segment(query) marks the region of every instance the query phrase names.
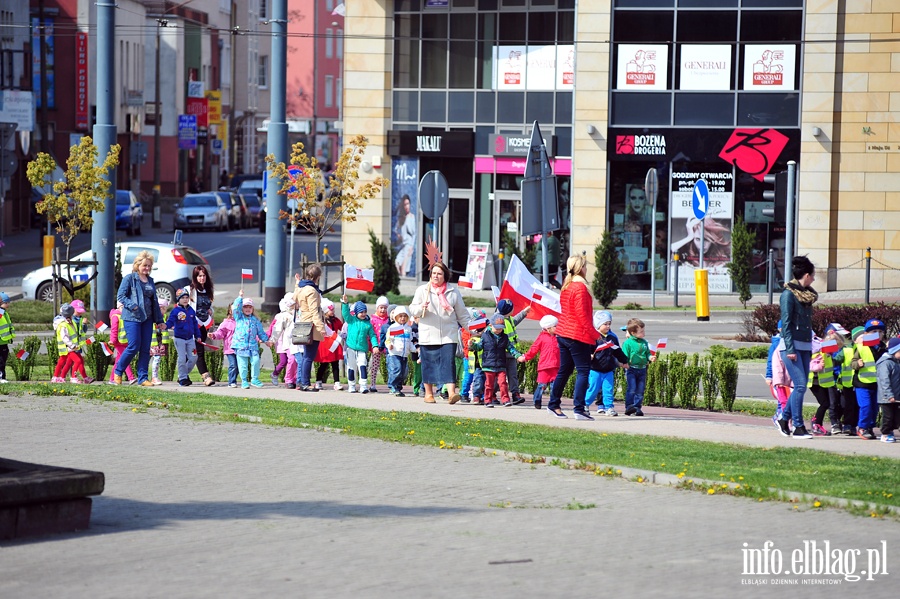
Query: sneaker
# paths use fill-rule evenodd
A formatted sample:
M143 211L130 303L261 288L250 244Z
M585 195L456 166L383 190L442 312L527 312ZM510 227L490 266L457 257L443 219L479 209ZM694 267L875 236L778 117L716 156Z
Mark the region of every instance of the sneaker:
M484 403L483 399L479 398L475 398L472 402L473 405L484 405Z
M610 417L614 417L618 416L618 414L615 410L610 408L606 410L605 414Z
M841 427L841 434L851 436L854 434L850 425L845 425Z
M542 407L542 402L541 400L537 400L535 401L534 402L534 408L540 410Z
M287 383L286 386L287 389L291 389L292 390L296 389L296 384L294 383Z
M595 419L586 411L576 411L574 412L576 420L585 421L594 421Z
M603 408L597 408L596 413L599 416L605 415L606 414L606 410Z
M627 408L625 412L625 416L631 416L635 415L637 410L634 408Z
M151 381L147 380L146 380L139 384L141 385L138 386L145 387L152 387L153 385Z
M137 379L136 378L132 378L127 381L128 383L128 385L133 385L137 383Z
M58 377L54 376L55 377L51 377L50 383L63 383L66 381L62 377ZM111 380L107 382L109 383L107 384L113 384L112 380Z
M501 402L497 399L495 398L491 400L494 406L499 406L501 405Z
M792 438L797 439L808 439L813 438L813 435L808 432L805 426L800 426L795 428L792 434Z
M113 380L109 383L116 386L121 385L122 381L122 376L117 374L113 374Z
M261 384L261 381L256 380L258 381L251 381L251 386L255 388L263 388L264 386L262 382Z
M337 382L335 382L333 386L333 388L335 391L339 391L343 389L341 383Z
M237 386L237 384L235 383L229 383L228 386L230 388L236 388Z
M363 386L362 388L361 386L360 392L361 394L365 394L369 393L369 389L367 387Z
M185 380L185 386L190 386L192 383L192 381L188 378L186 379Z
M311 385L309 386L302 386L298 388L300 391L307 392L317 392L320 390ZM363 393L365 393L365 390L363 390Z
M781 419L780 418L780 410L777 410L774 415L773 413L772 421L773 423L776 428L780 430L782 428L780 424Z
M158 386L162 385L162 381L157 378L153 378L151 381L151 382L154 386Z
M279 382L279 378L277 374L273 372L270 378L271 378L271 383L276 386L277 386Z
M644 414L641 409L637 409L634 415L638 417L643 417L644 415Z
M840 424L833 424L831 430L831 435L838 435L842 434L842 428Z
M357 391L356 387L355 385L351 383L352 384L348 385L348 392L351 393L356 393Z
M555 417L559 419L566 419L568 418L564 412L560 409L558 412L554 410L553 410L548 407L547 410Z
M397 391L393 394L397 397L405 397L405 394L401 391Z
M249 383L242 383L241 388L245 390L250 388L250 387Z
M322 390L323 388L322 382L316 380L315 387L318 390Z
M823 426L815 422L812 426L812 430L811 432L813 436L829 436L830 434Z
M859 428L856 434L861 438L868 440L874 440L876 438L872 429L863 429Z
M889 443L894 443L895 439L894 435L890 434L882 434L880 439L882 442Z
M506 401L501 403L503 407L511 407L514 405L513 401L509 400Z
M783 436L788 437L791 435L791 432L788 421L780 419L776 423L779 429L779 431Z
M489 401L485 401L484 403L484 407L489 408L494 408L493 402Z
M71 377L69 382L72 384L81 384L81 382L78 378L74 377Z
M178 382L180 386L188 386L186 379L182 379L178 381Z
M374 385L368 388L368 392L373 393L379 393L379 390Z
M518 394L515 394L512 399L512 404L517 405L523 404L526 400Z
M471 399L467 396L461 395L460 398L459 402L462 403L467 404L471 403Z

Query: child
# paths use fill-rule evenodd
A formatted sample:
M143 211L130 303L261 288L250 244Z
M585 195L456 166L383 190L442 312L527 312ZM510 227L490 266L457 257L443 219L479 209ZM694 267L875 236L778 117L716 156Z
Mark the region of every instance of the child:
M233 308L230 304L227 309L225 318L215 331L208 333L208 337L214 339L223 341L222 352L228 362L228 388L237 388L237 382L238 368L237 357L232 346L232 341L235 329L235 321L233 315Z
M483 359L483 352L478 342L487 328L487 318L483 311L479 311L479 319L484 319L484 326L476 326L471 328L467 348L467 373L471 389L472 403L476 405L484 405L484 394L486 377L482 367ZM464 387L463 394L468 390ZM464 377L464 386L467 380Z
M421 360L419 352L419 344L418 321L416 316L411 319L411 336L412 350L408 359L412 362L413 376L413 394L417 397L424 397L424 391L422 381Z
M162 356L167 354L170 351L175 351L173 347L169 347L172 343L170 329L160 331L156 323L154 323L150 350L150 365L151 383L154 387L163 384L158 374ZM169 301L165 299L159 299L157 302L164 320L169 305Z
M251 386L262 389L263 385L259 380L260 365L259 360L259 342L267 342L269 338L261 322L254 314L254 305L252 299L243 297L243 289L241 289L238 296L232 304L232 313L235 320L235 329L232 339L232 347L236 353L239 371L242 381L241 389L246 389Z
M270 346L275 345L278 361L271 375L271 383L277 387L279 383L279 376L283 371L286 375L288 363L288 356L293 354L293 346L291 342L291 334L294 323L294 305L293 296L286 296L279 301L280 312L273 319L268 332Z
M864 333L864 327L858 327L853 330L850 341L839 335L844 341L844 348L841 353L843 357L841 362L839 383L840 403L843 413L841 433L850 436L856 436L859 413L859 408L856 398L853 382L855 372L852 367L854 351L853 347L858 335Z
M776 410L773 417L773 421L780 431L780 426L777 421L781 419L781 411L785 404L781 400L776 389L773 385L773 356L778 353L778 349L781 344L781 335L782 321L778 320L776 327L776 332L771 338L768 352L765 379L773 396L777 402Z
M486 313L480 309L471 309L472 319L468 325L460 330L461 345L464 350L463 365L463 376L460 394L462 403L470 403L472 395L483 396L483 372L480 365L480 352L474 350L470 342L473 335L480 336L488 325ZM481 389L478 393L472 393L473 383L477 390L480 376Z
M527 306L515 316L509 316L513 309L513 303L507 299L501 299L497 304L497 312L504 316L504 331L507 335L511 345L515 346L518 341L516 329L517 325L523 321L531 310L531 306ZM524 403L524 399L521 397L519 385L517 360L511 356L508 356L506 367L508 385L511 395L513 404L517 405Z
M600 334L592 358L585 407L586 411L592 402L597 401L598 406L597 414L615 417L619 414L614 409L614 390L615 382L614 371L618 367L628 368L628 360L620 347L618 337L611 330L612 315L609 311L595 311L593 318L593 326ZM598 400L597 396L602 390L602 400Z
M780 350L775 352L772 356L771 381L770 389L777 402L776 414L772 418L775 427L783 434L785 434L780 424L783 411L790 395L793 390L793 383L782 358L782 353ZM793 424L791 420L788 420L788 433L792 431Z
M15 338L14 330L8 312L10 298L8 294L4 292L0 292L0 384L8 382L6 378L6 368L9 352L9 345Z
M322 306L326 328L333 332L319 344L315 360L318 364L316 371L316 388L321 389L327 380L328 371L330 367L334 380L334 390L338 391L342 389L340 381L340 370L339 365L344 355L341 339L341 332L344 326L342 321L334 315L334 302L327 299L322 299Z
M852 366L855 371L854 384L859 411L859 415L857 435L861 438L868 440L875 440L874 427L877 414L877 386L876 363L886 350L882 338L886 327L883 321L876 319L871 319L865 323L865 334L878 333L878 343L873 346L866 346L865 341L865 336L861 337L859 342L854 345L854 357Z
M52 382L65 382L65 377L70 368L72 374L70 382L76 384L81 382L75 375L79 375L86 382L93 382L86 375L81 354L81 340L78 333L78 326L73 320L75 311L71 304L65 303L60 306L60 317L54 320L54 324L56 332L57 346L59 357Z
M622 350L627 359L628 365L626 372L626 394L625 398L626 416L643 416L642 405L646 384L648 364L656 360L656 355L651 355L650 349L645 337L645 324L641 319L631 318L626 325L628 336L622 346Z
M824 426L824 418L832 404L831 393L835 386L833 357L831 353L821 351L821 339L817 344L814 337L813 349L819 349L819 351L814 351L811 356L807 385L820 406L811 420L811 435L816 436L827 436L831 434ZM834 328L830 326L831 330L826 332L825 340L834 340L835 332ZM840 423L832 414L830 418L832 424L840 427Z
M506 325L506 319L501 313L495 313L491 318L491 327L480 337L473 340L474 345L481 348L483 355L482 368L485 374L485 387L484 406L491 409L496 398L494 385L499 386L500 394L500 404L507 407L514 405L509 394L509 387L507 381L507 371L506 367L507 355L512 355L514 359L522 355L513 345L505 331Z
M348 393L356 393L356 372L359 371L360 391L363 395L368 393L367 378L367 353L371 343L373 353L379 352L376 334L367 313L367 306L361 301L356 301L351 309L348 303L347 296L343 295L341 299L342 305L342 314L347 326L346 351L348 382Z
M384 323L380 336L382 343L380 347L381 351L386 352L389 392L398 397L404 397L402 390L406 380L408 371L407 367L408 359L411 349L411 328L408 323L409 315L405 306L398 306L390 313L390 318L393 322Z
M518 358L518 362L524 362L532 359L539 354L537 373L537 383L533 396L533 400L535 409L541 410L543 391L555 380L559 367L560 360L559 353L559 348L555 333L558 320L554 315L544 315L540 321L541 332L524 356Z
M128 344L126 332L121 314L123 306L122 302L117 302L116 308L109 312L110 328L110 341L114 351L114 367L110 373L109 380L110 384L114 382L115 367L118 365L121 355L125 350ZM136 378L129 364L126 369L126 375L130 385L136 382Z
M385 296L380 296L376 302L375 312L371 317L371 322L376 335L379 347L384 347L384 339L379 335L385 324L390 324L391 321L388 314L389 306L389 299ZM373 393L377 393L376 384L382 361L380 353L373 352L369 369L369 377L371 380L369 391Z
M831 323L825 328L826 338L836 341L839 349L831 355L833 367L832 371L835 384L828 389L829 401L828 416L832 424L831 435L838 435L842 433L841 421L845 419L845 412L842 400L842 376L844 356L847 343L846 339L842 333L847 333L840 324Z
M878 359L876 366L878 385L878 402L881 406L882 410L881 441L894 444L895 440L893 432L897 427L900 404L897 399L900 395L900 338L894 337L889 340L886 352Z
M181 288L177 293L176 298L177 304L170 314L166 322L167 329L172 330L178 358L177 364L178 378L179 385L188 387L191 383L189 376L197 361L196 343L200 341L201 334L194 309L190 306L190 290Z

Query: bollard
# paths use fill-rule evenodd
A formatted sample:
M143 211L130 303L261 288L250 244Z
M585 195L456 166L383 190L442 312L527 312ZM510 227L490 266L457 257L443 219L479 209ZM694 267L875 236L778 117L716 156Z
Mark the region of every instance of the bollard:
M674 268L674 307L678 309L679 277L678 269L679 265L679 253L673 254Z
M264 261L263 263L264 254L263 245L258 245L258 261L259 283L259 293L260 297L263 297L263 271Z
M43 238L43 267L50 266L52 259L53 251L55 243L55 235L44 235Z
M697 321L709 321L708 277L708 269L698 269L694 271L695 283L696 309Z
M865 304L870 304L870 281L871 259L871 247L867 247L865 255L866 263L865 288Z
M323 256L323 262L326 263L328 262L328 257L329 251L327 242L325 243L322 250ZM324 282L323 289L328 289L328 267L323 265L324 277Z
M767 281L768 301L769 305L773 304L774 280L774 249L768 249L767 274Z

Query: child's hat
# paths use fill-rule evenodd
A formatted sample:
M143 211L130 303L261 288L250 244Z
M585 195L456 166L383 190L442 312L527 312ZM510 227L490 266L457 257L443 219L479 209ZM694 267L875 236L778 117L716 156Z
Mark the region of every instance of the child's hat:
M242 302L242 306L248 306L253 307L254 305L252 298L243 298Z
M74 310L75 314L82 314L86 312L85 307L83 301L79 299L76 299L71 302L71 305Z
M279 309L283 312L288 311L291 307L293 302L292 298L284 297L279 302ZM244 303L246 303L246 299L245 301Z
M887 353L892 354L896 353L896 352L900 351L900 337L892 337L888 342Z
M610 312L603 310L594 312L593 318L593 324L595 329L599 329L603 324L608 322L611 323L612 321L612 316Z
M0 292L0 303L6 303L10 302L10 297L7 293L3 292Z
M491 325L495 327L505 327L505 320L503 315L498 312L491 316ZM500 300L503 301L509 301L507 300Z
M367 307L365 303L361 301L356 301L350 310L351 314L357 315L364 312L367 312Z
M513 308L513 303L508 299L501 299L497 304L497 312L501 315L507 315L512 312Z
M323 311L327 311L331 310L333 311L335 307L334 302L326 298L323 298L321 304Z
M865 327L865 331L868 332L879 330L884 331L886 330L886 326L884 322L878 319L871 319L866 322Z
M474 308L472 309L471 310L471 314L474 319L488 318L487 317L487 316L483 309L478 308Z
M176 302L181 301L179 300L186 296L189 297L190 295L188 288L182 288L177 291L176 296Z
M861 326L859 326L852 329L851 336L854 340L861 334L865 332L865 328Z
M168 299L158 298L158 303L159 307L161 310L165 310L169 307L170 303Z
M396 319L400 315L404 315L409 316L406 306L399 305L394 308L390 315L392 319Z
M385 296L381 296L377 299L376 303L376 307L380 306L382 305L387 306L389 305L389 301L387 297Z
M68 303L63 303L60 307L60 315L66 318L70 318L74 315L75 311L72 305Z
M558 318L554 316L550 315L545 315L540 319L539 324L542 329L546 329L557 326L558 322Z

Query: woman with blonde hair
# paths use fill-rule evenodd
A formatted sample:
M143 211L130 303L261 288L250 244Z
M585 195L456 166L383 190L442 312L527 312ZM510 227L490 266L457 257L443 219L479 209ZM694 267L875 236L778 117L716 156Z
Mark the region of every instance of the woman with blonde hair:
M319 344L326 336L324 317L322 309L322 294L318 286L322 271L321 267L317 264L309 264L304 271L304 278L298 280L297 289L293 295L293 304L296 311L295 323L302 322L309 322L313 323L312 334L312 341L307 345L292 345L297 366L297 390L311 392L319 391L316 387L311 384L311 371L313 362L316 356Z
M560 295L561 313L566 317L560 319L556 329L556 337L560 352L559 369L551 390L547 410L557 418L568 418L560 408L562 393L573 370L577 371L573 397L575 418L579 420L594 420L585 407L585 398L588 386L592 355L599 335L593 324L592 297L586 281L587 261L585 255L573 255L568 258L566 265L566 274Z
M134 356L138 355L137 368L138 383L142 386L153 386L148 377L151 344L154 322L160 331L166 330L166 326L157 300L155 284L150 274L154 261L153 255L148 251L141 251L135 258L132 272L124 277L117 293L117 302L123 305L121 315L129 344L122 353L116 366L111 384L120 385L124 371L130 364Z

